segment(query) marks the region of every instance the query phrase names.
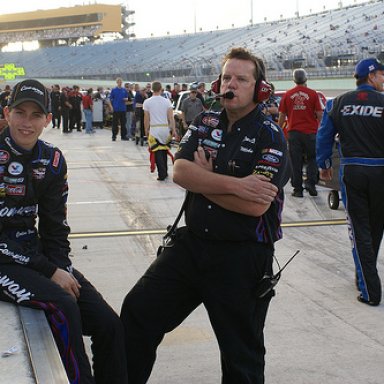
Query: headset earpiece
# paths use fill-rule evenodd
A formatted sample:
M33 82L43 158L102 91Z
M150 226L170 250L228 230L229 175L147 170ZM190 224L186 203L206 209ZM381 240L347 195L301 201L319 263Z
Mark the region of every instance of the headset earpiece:
M218 78L211 83L211 89L215 94L219 94L220 93L221 81L221 73Z
M253 100L258 103L263 102L269 99L272 93L272 88L270 84L262 78L260 78L257 82L255 86L255 90Z

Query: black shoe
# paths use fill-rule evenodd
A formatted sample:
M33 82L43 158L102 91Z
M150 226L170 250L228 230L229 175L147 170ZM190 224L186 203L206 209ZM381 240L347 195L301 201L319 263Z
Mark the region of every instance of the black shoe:
M318 194L318 193L315 186L307 186L306 189L308 192L310 196L317 196Z
M363 298L361 294L357 297L358 302L364 303L371 306L378 306L380 303L380 301L369 301Z
M129 141L129 139L127 138L122 137L121 140L124 141Z
M116 141L116 137L112 137L112 141Z
M302 198L303 196L303 191L299 190L295 190L295 188L293 192L292 191L292 196L294 197L298 197Z

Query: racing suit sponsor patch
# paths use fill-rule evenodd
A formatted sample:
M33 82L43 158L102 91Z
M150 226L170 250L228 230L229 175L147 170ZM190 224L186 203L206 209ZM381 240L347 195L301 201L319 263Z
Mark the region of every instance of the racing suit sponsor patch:
M10 297L18 303L22 302L23 301L27 301L31 299L32 293L28 291L24 288L22 287L13 280L12 280L6 275L0 275L0 287L6 288L3 291L6 295Z
M10 184L16 184L23 183L24 181L24 177L20 177L18 178L14 177L14 178L6 176L4 176L3 181Z
M223 132L224 131L217 129L213 129L211 133L211 137L216 141L220 141L222 140Z
M11 207L4 207L0 209L0 217L13 217L17 215L20 216L32 216L36 215L37 211L37 207L38 206L35 205L31 206Z
M283 156L283 153L280 151L273 148L266 148L262 150L262 154L269 153L282 157L280 156Z
M30 262L30 257L20 254L16 253L11 250L9 250L7 244L5 243L0 243L0 251L2 254L11 258L15 261L14 262L24 265Z
M379 106L359 105L345 105L341 110L340 112L342 116L350 116L357 115L359 116L380 118L384 116L383 115L384 107Z
M0 164L5 164L9 160L10 156L9 152L8 152L4 150L0 150Z
M46 169L44 168L37 168L32 170L32 175L33 179L41 180L44 179L46 173Z
M271 154L263 154L262 157L263 160L265 160L265 162L272 164L278 164L280 163L280 159L278 157Z
M10 185L6 185L6 194L10 196L24 196L25 194L25 185L16 185L8 184Z
M23 171L23 166L21 163L17 162L11 162L8 167L8 173L14 176L20 175Z
M55 151L52 166L56 168L58 167L60 160L60 153L59 151Z
M215 128L219 123L219 118L217 116L213 116L209 115L211 116L204 116L202 119L202 123L208 126Z

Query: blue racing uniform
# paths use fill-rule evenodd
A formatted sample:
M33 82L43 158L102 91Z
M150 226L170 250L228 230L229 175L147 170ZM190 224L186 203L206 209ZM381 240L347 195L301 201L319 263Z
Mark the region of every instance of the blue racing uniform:
M350 235L353 245L352 251L356 269L357 283L363 300L378 304L381 299L381 284L376 266L378 253L383 234L384 220L384 96L368 84L358 86L354 91L347 92L328 102L325 109L320 127L317 134L317 163L320 168L326 169L331 167L331 158L335 135L339 135L340 171L340 182L343 202L346 209Z

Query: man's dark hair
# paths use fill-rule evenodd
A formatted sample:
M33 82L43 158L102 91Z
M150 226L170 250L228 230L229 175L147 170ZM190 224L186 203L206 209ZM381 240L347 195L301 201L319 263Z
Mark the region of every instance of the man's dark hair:
M249 51L244 48L240 47L236 47L231 49L224 57L222 63L222 69L226 62L231 59L236 59L253 62L255 65L254 76L255 80L259 80L261 78L265 81L265 72L266 72L264 63L262 59L256 56Z
M368 78L369 76L362 77L358 77L354 76L356 79L356 86L359 86L367 83L368 82Z
M159 81L155 81L153 82L151 87L153 92L160 92L162 88L162 86L160 82Z

